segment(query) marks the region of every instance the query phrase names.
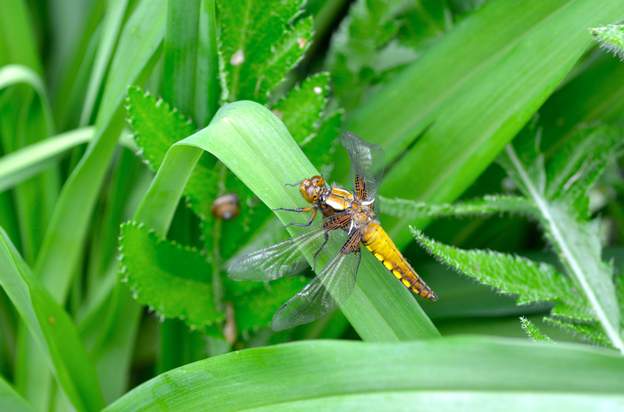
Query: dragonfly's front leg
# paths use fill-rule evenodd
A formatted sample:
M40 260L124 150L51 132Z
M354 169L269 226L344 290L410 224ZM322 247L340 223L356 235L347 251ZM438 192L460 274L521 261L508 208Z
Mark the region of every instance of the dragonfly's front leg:
M316 261L318 256L324 248L328 242L329 238L329 232L333 230L343 229L349 226L351 221L351 217L349 213L343 212L326 217L323 222L324 236L323 242L314 254L312 267L313 271L316 271Z
M314 205L309 207L293 208L276 208L272 210L277 211L284 211L300 213L304 213L311 212L309 220L305 223L296 223L292 222L285 225L285 227L295 226L300 227L307 227L311 226L316 217L318 210Z

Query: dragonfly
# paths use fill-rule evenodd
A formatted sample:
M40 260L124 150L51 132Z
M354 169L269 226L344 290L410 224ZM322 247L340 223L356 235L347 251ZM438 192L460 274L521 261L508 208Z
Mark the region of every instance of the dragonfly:
M351 133L345 133L340 139L350 158L353 187L349 190L335 184L329 185L322 176L317 175L288 186L297 186L301 195L307 206L296 208L279 208L275 210L310 214L306 223L290 223L286 226L311 227L319 214L323 216L320 227L273 245L235 258L228 266L229 277L236 280L269 281L302 272L309 266L307 257L311 257L314 271L318 256L325 248L331 236L339 238L341 246L335 255L304 288L279 308L272 319L272 329L282 330L313 321L331 312L339 302L346 301L354 288L362 254L362 246L369 250L397 280L412 292L428 300L437 301L437 295L421 278L402 254L380 223L375 212L375 202L378 186L383 173L381 166L384 154L379 146L368 143Z

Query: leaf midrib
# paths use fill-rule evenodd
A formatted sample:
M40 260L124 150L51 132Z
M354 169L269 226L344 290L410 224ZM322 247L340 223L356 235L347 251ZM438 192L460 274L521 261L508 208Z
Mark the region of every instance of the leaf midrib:
M579 263L574 255L571 251L568 244L550 210L546 201L539 193L525 170L511 145L508 145L505 150L528 192L550 228L550 231L562 254L576 278L580 282L581 286L602 326L614 346L622 353L624 353L624 344L618 331L616 326L612 325L605 310L598 299L594 291L591 287L581 268Z
M238 411L252 411L270 406L282 406L297 403L315 400L345 398L364 395L374 394L383 395L413 393L420 393L425 394L429 393L448 394L472 394L476 393L483 394L493 394L534 395L570 396L581 395L619 397L624 399L624 395L612 392L604 393L586 390L580 391L572 391L566 392L558 390L554 391L538 389L533 390L523 389L507 389L503 390L487 389L481 389L477 388L469 390L463 389L442 389L428 388L424 389L412 388L404 389L382 389L378 390L372 389L364 389L357 391L330 393L317 396L309 396L274 402L264 403L241 409Z

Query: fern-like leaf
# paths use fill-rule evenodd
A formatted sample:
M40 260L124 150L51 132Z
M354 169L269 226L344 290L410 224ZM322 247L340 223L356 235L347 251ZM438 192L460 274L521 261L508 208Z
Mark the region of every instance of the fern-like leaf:
M486 250L464 250L437 242L427 237L421 232L411 227L412 234L421 246L441 262L470 277L503 293L517 296L517 304L525 304L537 302L552 302L556 311L577 319L593 320L585 304L579 301L575 286L568 277L562 275L551 265L544 263L538 263L522 257Z
M604 26L591 29L591 32L594 37L599 43L601 47L617 56L624 61L624 24L612 24Z
M566 271L577 283L613 346L624 352L624 343L620 330L620 315L613 283L613 271L611 266L601 260L601 244L597 222L587 220L587 190L603 170L609 154L613 153L617 141L607 129L597 129L590 132L582 130L574 141L575 146L555 157L548 165L544 165L544 158L540 151L540 131L529 128L525 134L506 147L504 156L501 162L522 192L535 206L538 213L540 223L550 243L557 253Z
M492 195L488 195L481 198L460 202L453 204L431 204L417 201L395 198L395 199L380 197L380 209L381 213L399 218L410 219L415 219L423 217L436 218L447 217L479 216L508 213L533 216L536 212L533 204L525 198L518 196Z
M542 332L541 332L537 326L525 317L520 317L520 322L522 328L525 332L533 341L538 342L552 342L551 338L546 335Z

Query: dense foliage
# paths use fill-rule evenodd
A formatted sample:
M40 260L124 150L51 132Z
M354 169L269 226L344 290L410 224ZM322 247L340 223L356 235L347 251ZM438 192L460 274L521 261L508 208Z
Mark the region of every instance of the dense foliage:
M104 0L47 2L4 0L0 5L0 382L0 410L227 410L424 409L494 410L504 404L511 410L581 410L623 407L624 283L621 279L624 232L622 157L624 102L624 10L620 0L554 0L267 0ZM292 184L317 173L349 188L349 163L338 137L347 130L383 147L385 173L377 203L382 224L411 263L441 298L434 304L413 296L369 253L364 251L355 289L334 313L307 325L280 332L271 330L271 317L282 304L303 288L341 245L333 236L314 269L269 282L237 282L227 277L228 262L246 252L281 241L306 230L284 224L306 218L274 209L301 207L304 201ZM223 199L236 199L232 217L219 211Z

